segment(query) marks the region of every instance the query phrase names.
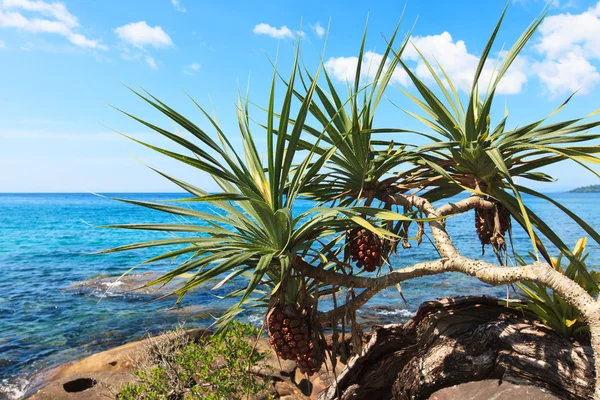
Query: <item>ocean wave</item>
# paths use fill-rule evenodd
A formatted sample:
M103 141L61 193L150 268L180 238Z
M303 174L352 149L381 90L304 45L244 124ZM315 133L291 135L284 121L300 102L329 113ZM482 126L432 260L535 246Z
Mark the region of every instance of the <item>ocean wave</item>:
M103 286L107 288L107 289L116 287L120 286L125 285L125 282L121 281L115 281L113 282L109 282L102 284Z
M386 316L397 315L398 315L402 317L410 318L416 314L406 309L379 309L374 312L378 315Z
M259 326L262 324L264 318L264 314L252 314L247 317L248 318L248 322L252 324L252 325Z

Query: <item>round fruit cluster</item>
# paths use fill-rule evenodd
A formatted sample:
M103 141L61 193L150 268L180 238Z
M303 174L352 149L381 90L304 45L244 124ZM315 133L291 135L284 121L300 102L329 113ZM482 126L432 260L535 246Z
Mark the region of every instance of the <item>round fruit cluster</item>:
M349 254L352 261L355 261L357 266L364 269L369 272L375 271L382 263L382 258L381 254L382 248L382 243L379 237L375 234L363 228L356 228L348 232Z
M296 361L301 373L311 375L319 370L322 362L315 347L308 319L302 316L296 307L291 305L277 306L272 309L267 318L268 331L270 338L270 343L280 358L286 360L292 360Z

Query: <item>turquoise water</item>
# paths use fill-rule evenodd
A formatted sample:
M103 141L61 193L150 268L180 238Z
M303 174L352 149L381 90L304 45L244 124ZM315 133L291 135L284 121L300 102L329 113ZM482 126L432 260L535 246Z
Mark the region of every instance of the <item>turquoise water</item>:
M155 253L146 250L97 256L93 253L110 247L149 239L164 238L167 234L103 229L96 227L103 224L145 222L173 222L173 217L166 214L116 202L88 194L0 194L0 398L18 398L35 384L34 373L57 364L76 359L144 336L148 331L155 333L185 322L187 327L208 325L213 321L212 316L229 306L214 297L221 293L203 289L191 292L177 308L172 298L151 302L157 294L105 293L105 288L80 283L103 276L116 276ZM404 320L425 300L451 295L488 294L505 295L506 287L491 287L461 274L448 274L423 278L404 283L402 288L409 305L403 302L395 289L383 291L369 303L362 316L365 326L374 321L393 322ZM584 234L575 224L553 207L539 200L529 199L528 204L571 246ZM481 255L481 247L474 231L473 213L448 221L448 229L463 254L475 257ZM552 196L580 215L594 228L598 228L600 194L552 194ZM394 267L398 268L437 257L433 247L425 240L421 246L401 251L392 261ZM122 194L118 196L141 200L161 200L181 196L164 194ZM595 243L589 242L589 265L600 265L600 249ZM528 242L522 232L515 228L515 243L518 250L525 251ZM167 261L157 265L140 267L138 272L163 271L170 267ZM261 315L245 315L244 319L257 323L261 320ZM300 201L297 212L311 207L310 201ZM485 258L494 261L489 250Z

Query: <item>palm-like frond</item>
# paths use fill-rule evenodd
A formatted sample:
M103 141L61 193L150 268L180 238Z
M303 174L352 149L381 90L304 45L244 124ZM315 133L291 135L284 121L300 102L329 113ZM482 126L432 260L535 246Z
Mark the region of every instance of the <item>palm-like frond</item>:
M210 193L159 171L159 173L186 191L191 196L171 202L187 204L179 205L122 200L141 206L188 218L192 222L173 224L148 224L114 225L113 228L139 229L169 232L188 236L123 246L108 251L120 251L159 246L186 245L187 247L166 253L171 257L187 255L188 259L173 270L163 275L148 285L163 284L180 275L191 273L191 278L173 293L181 298L188 291L218 276L228 274L225 281L250 272L248 287L240 296L242 305L264 281L275 282L281 281L281 269L300 248L310 247L311 242L327 229L327 222L337 216L311 215L302 220L293 219L292 207L304 178L310 158L297 168L292 167L304 121L307 115L316 84L308 88L294 118L295 124L290 124L295 79L297 75L298 57L297 53L286 93L278 116L279 122L277 130L285 135L274 136L275 107L274 102L276 69L273 76L267 118L267 150L266 161L261 158L255 144L251 128L247 97L238 97L237 116L243 150L243 155L232 145L214 117L192 99L217 133L218 143L200 127L149 93L132 90L137 95L169 118L191 135L198 143L154 125L130 114L126 114L180 146L185 151L180 153L165 149L131 138L142 145L208 173L221 189L220 193ZM199 212L192 207L196 202L210 203L217 213ZM164 259L160 256L149 261Z
M443 82L425 56L421 54L422 61L431 72L444 99L439 97L401 61L402 65L420 94L422 100L410 95L415 104L425 112L425 116L412 115L429 127L439 139L416 150L421 159L415 173L410 179L430 188L426 196L432 201L450 197L464 191L492 197L507 207L511 214L528 233L535 248L539 248L544 256L549 259L547 252L537 238L534 228L546 237L565 254L572 257L570 250L553 234L549 228L526 207L521 196L521 192L548 200L544 195L515 184L515 178L547 182L554 180L539 169L560 161L571 160L594 172L586 163L599 164L600 160L596 155L600 151L600 147L592 145L600 135L587 132L592 128L599 126L600 122L587 122L597 111L583 118L543 125L548 117L513 130L506 129L507 111L495 128L491 127L491 109L499 83L504 75L544 18L547 10L535 19L506 54L499 67L494 71L487 91L482 98L479 93L480 79L505 13L505 9L485 48L475 72L466 111L452 82L441 66L437 65L443 76ZM569 211L569 216L588 232L590 227ZM549 118L562 109L571 100L570 96ZM596 234L591 236L596 240L600 239ZM582 269L582 274L588 273Z
M407 130L394 128L374 128L374 117L385 90L391 81L399 63L399 58L408 42L408 36L394 52L393 48L399 29L399 22L378 65L370 67L377 68L370 81L363 82L364 69L363 62L365 54L366 28L362 40L357 59L357 67L353 82L348 82L348 95L342 95L338 92L327 70L323 67L324 85L315 83L319 80L306 72L300 71L300 77L305 88L315 86L315 95L309 107L310 115L322 126L318 128L305 123L303 130L310 136L299 141L299 146L306 150L312 151L319 155L319 172L307 180L303 193L319 201L328 201L339 198L343 199L341 204L352 204L364 191L383 190L390 187L395 178L389 174L398 166L415 158L409 149L415 147L405 143L380 142L373 140L373 135L383 133L413 133ZM294 92L301 101L305 100L303 93Z
M300 286L297 277L290 277L290 266L296 258L320 254L319 243L330 241L352 227L363 226L381 235L390 234L362 217L368 215L374 219L408 219L401 215L381 214L377 209L329 208L315 208L295 217L292 212L294 202L304 190L304 186L315 177L326 159L321 154L316 162L312 162L313 156L320 153L311 148L308 155L297 165L298 151L308 148L300 140L309 111L314 106L313 95L317 90L319 71L301 96L297 95L295 80L298 75L298 51L296 57L280 110L276 112L274 103L277 72L275 67L270 91L266 125L267 149L266 160L260 157L251 128L248 96L238 96L237 116L243 155L232 145L214 117L192 99L217 133L218 143L200 127L149 93L132 90L138 96L185 130L195 140L190 140L124 112L127 115L180 146L182 152L167 150L136 139L131 139L155 151L208 173L220 188L220 193L211 193L159 171L154 170L187 192L187 197L158 203L121 199L117 200L182 217L185 221L169 224L142 224L112 225L110 228L169 232L173 238L121 246L107 251L113 252L154 247L178 246L150 259L146 263L181 257L188 257L174 269L151 281L148 285L166 284L178 276L185 276L189 279L172 293L181 299L187 292L218 277L222 279L217 288L234 279L243 278L248 281L244 289L231 292L225 297L237 297L241 300L221 318L220 322L227 322L246 308L267 305L269 296L284 282L287 286L286 295L295 295L288 286L318 288L318 284L305 279ZM199 211L193 206L200 203L209 203L214 212ZM292 118L293 100L300 99L297 113ZM336 252L341 251L338 241Z
M555 331L569 338L580 335L589 329L579 311L570 305L556 293L541 285L531 282L522 282L517 285L528 301L522 308L534 314ZM600 281L600 272L590 271L593 281L591 282L583 277L579 272L578 264L586 266L586 248L587 238L579 239L572 252L578 263L571 262L563 269L562 253L556 258L551 258L553 268L570 279L575 281L591 295L597 292Z

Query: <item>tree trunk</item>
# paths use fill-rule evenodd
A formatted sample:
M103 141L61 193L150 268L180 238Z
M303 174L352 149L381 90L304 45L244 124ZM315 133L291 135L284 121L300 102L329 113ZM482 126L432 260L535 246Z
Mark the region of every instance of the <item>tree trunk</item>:
M519 384L531 384L545 389L561 398L576 399L592 399L594 391L594 368L592 351L589 346L570 341L537 322L524 319L518 312L499 305L500 300L489 297L455 297L423 303L413 318L405 324L378 326L373 328L372 335L361 356L353 358L338 378L338 389L344 399L426 399L437 390L462 383L487 379L497 379ZM335 387L331 387L321 395L321 400L337 398Z

